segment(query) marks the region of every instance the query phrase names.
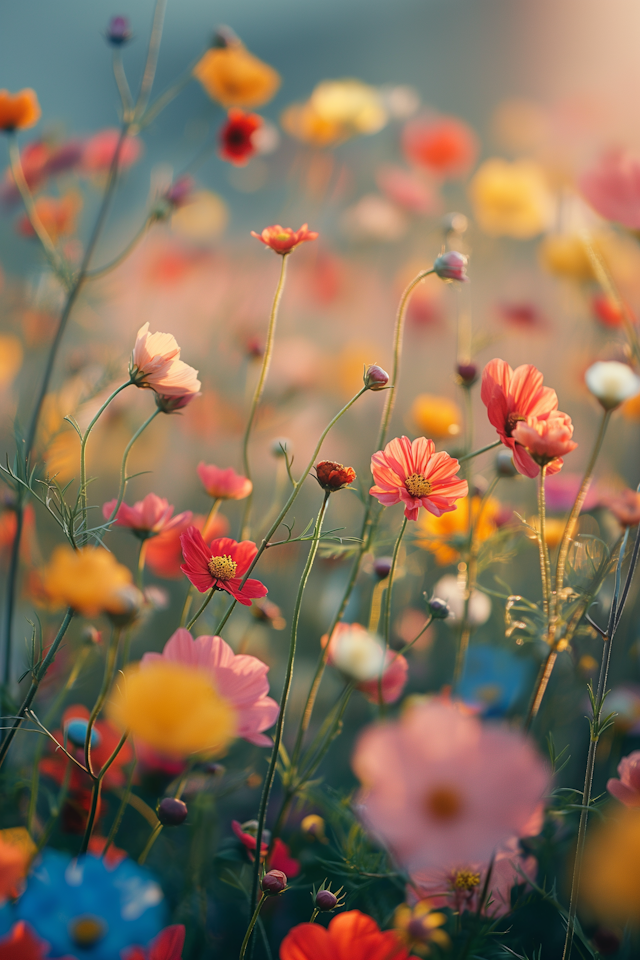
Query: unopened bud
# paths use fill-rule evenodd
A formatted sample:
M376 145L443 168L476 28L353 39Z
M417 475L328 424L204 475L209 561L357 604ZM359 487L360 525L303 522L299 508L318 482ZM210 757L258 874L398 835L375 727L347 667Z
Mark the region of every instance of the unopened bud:
M229 27L225 25L221 25L217 29L213 37L212 47L214 47L223 49L232 46L237 46L241 45L241 41L235 32Z
M123 587L118 592L118 602L114 609L106 611L110 620L115 627L121 628L129 626L137 620L140 615L144 602L144 596L138 588L131 584Z
M188 405L199 394L195 393L190 393L179 396L163 396L156 393L155 396L156 403L161 412L170 414L182 409Z
M318 910L326 912L335 909L338 903L338 899L334 893L327 889L318 891L315 898L315 905Z
M376 558L373 568L375 574L381 581L390 575L393 559L394 558L387 556Z
M499 450L496 456L495 465L496 472L500 477L507 478L511 478L516 476L518 472L514 465L511 450L502 448L504 449Z
M157 815L160 822L165 826L179 826L184 822L188 814L187 806L183 801L176 798L164 798L160 803L157 809Z
M427 602L427 607L433 619L447 619L450 614L450 609L447 602L437 597L434 597Z
M285 873L279 870L269 870L263 877L261 881L261 887L264 893L270 895L279 895L286 889L287 883L287 877Z
M469 279L466 274L466 270L468 259L465 255L455 251L447 251L435 259L433 266L433 270L441 279L465 282Z
M627 364L616 361L601 362L593 363L585 373L585 381L589 390L599 401L606 411L613 410L626 400L640 392L640 379Z
M368 366L364 376L364 380L365 388L374 391L382 390L386 387L389 381L389 376L387 372L378 365L374 364Z
M107 28L106 38L109 43L113 46L119 47L124 45L129 42L132 36L128 19L123 16L114 16L110 21Z
M472 363L462 364L463 363L457 365L456 371L461 383L465 386L470 386L477 380L478 370L476 365Z
M194 188L194 182L192 177L186 175L180 177L171 184L164 196L168 203L174 208L178 208L183 206L189 201Z
M316 466L316 478L320 486L327 492L335 492L344 488L352 484L356 478L355 470L351 467L345 467L344 465L334 461L326 460L318 462Z

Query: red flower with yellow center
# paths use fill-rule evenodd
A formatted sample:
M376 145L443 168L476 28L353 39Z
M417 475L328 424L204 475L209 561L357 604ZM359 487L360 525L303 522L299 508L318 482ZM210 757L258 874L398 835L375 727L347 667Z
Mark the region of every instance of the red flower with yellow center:
M318 236L317 232L309 231L308 224L304 223L299 230L295 231L291 228L284 228L278 224L264 228L261 234L251 231L251 235L280 255L284 255L289 253L301 243L315 240Z
M214 539L208 547L197 527L191 526L180 536L184 560L181 569L199 592L203 593L213 588L227 592L243 605L251 605L251 599L265 596L268 590L260 581L248 578L242 587L242 578L247 572L257 553L257 546L250 540L239 542L227 537Z
M263 120L258 114L246 113L238 109L230 109L228 115L228 119L225 125L221 128L219 136L220 148L220 157L237 166L245 166L256 152L256 147L253 141L253 134L263 125Z

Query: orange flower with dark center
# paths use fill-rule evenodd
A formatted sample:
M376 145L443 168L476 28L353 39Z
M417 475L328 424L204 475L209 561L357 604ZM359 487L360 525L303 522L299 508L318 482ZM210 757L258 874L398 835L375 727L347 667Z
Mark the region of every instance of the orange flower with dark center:
M333 492L345 488L354 482L356 478L355 470L351 467L346 467L342 464L334 461L326 460L322 460L316 466L316 478L321 487L326 491Z
M237 166L245 166L256 152L256 147L253 141L253 134L263 125L263 120L258 114L246 113L238 109L230 109L228 115L228 119L225 125L221 128L219 136L220 148L220 157Z
M13 95L6 90L0 90L0 130L7 132L13 132L19 129L24 129L34 126L41 117L41 109L35 92L31 88L26 88Z
M251 231L251 235L280 255L284 255L289 253L301 243L311 241L317 239L319 233L310 231L306 222L299 230L295 231L291 228L284 228L278 224L264 228L261 234Z

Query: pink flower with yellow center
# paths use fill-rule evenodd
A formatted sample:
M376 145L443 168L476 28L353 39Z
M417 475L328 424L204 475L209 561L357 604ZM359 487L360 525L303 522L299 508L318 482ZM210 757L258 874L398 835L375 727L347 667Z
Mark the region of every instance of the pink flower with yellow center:
M421 506L436 516L456 509L455 501L468 495L468 483L456 476L460 466L458 461L445 452L435 452L435 445L432 439L418 438L412 442L405 436L390 441L383 450L374 454L371 461L371 469L376 484L368 491L386 507L400 502L404 504L404 512L407 519L416 520Z
M115 517L115 526L127 527L137 536L144 539L185 526L191 521L192 514L189 510L173 517L174 507L166 500L150 492L142 501L138 501L131 507L124 503L120 505ZM105 519L109 520L117 503L115 499L104 504L102 509Z
M222 469L214 465L207 465L202 462L197 467L198 475L208 495L215 499L225 499L240 500L245 498L251 494L253 488L252 481L246 477L237 473L231 468Z
M278 254L283 255L290 253L299 244L317 239L319 233L310 231L306 222L299 230L295 231L291 228L284 228L279 225L275 225L264 228L261 234L251 231L251 235L259 240L268 247Z
M250 578L241 586L242 581L257 553L257 546L251 541L237 541L226 537L214 539L208 547L197 527L191 526L180 536L184 560L181 569L199 592L203 593L213 588L227 592L243 605L250 606L252 599L267 595L267 589L260 581Z
M513 439L527 450L533 460L540 466L553 464L556 471L564 464L561 458L572 451L579 445L571 439L573 434L573 426L570 416L559 411L553 411L545 416L532 418L527 422L518 422L512 433Z
M137 387L153 389L161 397L183 397L196 394L200 391L201 384L197 376L198 371L180 359L180 348L172 335L164 333L149 333L149 323L145 323L138 332L130 364L130 377Z

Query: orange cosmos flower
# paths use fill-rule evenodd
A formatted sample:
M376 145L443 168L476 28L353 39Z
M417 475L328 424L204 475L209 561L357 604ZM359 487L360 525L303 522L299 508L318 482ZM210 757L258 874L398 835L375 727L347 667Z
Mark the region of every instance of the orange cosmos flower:
M264 229L261 234L251 231L251 235L280 255L285 255L289 253L301 243L317 239L319 233L310 231L306 222L299 230L295 231L291 228L284 228L279 225L270 226Z
M353 960L409 960L409 951L395 931L381 931L376 923L372 918L357 910L351 910L334 917L327 928L314 923L302 923L291 929L280 946L280 960L324 960L328 957Z
M180 360L180 348L172 335L163 333L149 334L149 323L146 323L138 332L129 368L130 375L136 386L153 389L161 397L181 397L197 394L200 390L201 384L197 377L197 370Z
M258 114L246 113L238 109L230 109L228 115L228 120L221 129L219 134L220 152L220 157L236 166L245 166L256 152L256 146L253 139L253 134L263 125L263 120Z
M222 469L212 465L207 465L202 462L197 467L198 475L208 495L215 499L225 499L240 500L245 498L251 494L253 487L251 480L235 472L232 468Z
M494 534L497 528L496 519L500 511L500 504L496 499L489 497L485 503L482 513L478 519L479 510L482 500L478 495L458 501L455 509L439 518L425 512L419 522L420 538L417 543L425 549L433 553L438 564L445 566L456 562L460 557L460 549L468 542L469 520L469 509L471 509L471 518L474 525L474 539L479 543L486 541Z
M113 554L102 547L83 547L75 551L69 545L60 545L54 549L49 563L42 572L41 582L43 597L54 607L67 606L84 616L91 617L104 612L120 614L128 610L137 592L133 586L131 573L127 568L117 562Z
M31 88L26 88L13 95L6 90L0 90L0 130L7 132L12 132L19 129L24 129L34 126L41 117L41 109L35 92Z
M241 42L236 39L224 47L214 47L206 52L193 69L193 74L203 87L208 95L226 107L259 107L273 98L282 81L276 70L250 53Z
M527 422L518 422L511 435L517 444L521 444L528 452L534 461L540 466L553 464L556 471L561 467L563 462L560 458L573 450L579 445L572 440L573 428L571 417L559 411L553 411L545 416L532 418Z
M376 484L368 491L386 507L402 501L406 518L417 521L420 505L436 516L456 509L455 501L468 495L468 483L456 476L460 463L445 452L436 453L433 439L419 438L412 442L404 435L389 442L383 450L374 454L371 461L371 469Z
M55 242L62 236L67 236L74 233L76 229L77 216L82 207L82 198L76 192L70 192L61 197L40 197L35 203L36 212L51 240ZM35 233L27 214L18 219L17 229L23 236L34 237Z

